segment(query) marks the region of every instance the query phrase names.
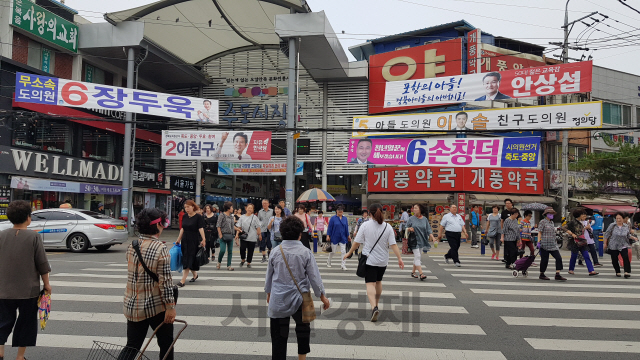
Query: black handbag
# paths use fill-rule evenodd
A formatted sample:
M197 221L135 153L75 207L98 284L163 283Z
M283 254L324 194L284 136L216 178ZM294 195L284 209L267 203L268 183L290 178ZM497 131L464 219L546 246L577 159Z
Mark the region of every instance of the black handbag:
M414 232L409 232L409 236L407 240L407 244L409 249L415 249L418 247L417 242L417 237L414 230Z
M363 254L361 251L360 256L358 262L358 266L357 268L356 275L362 278L364 278L366 273L366 264L368 257L368 256ZM384 228L376 242L372 247L369 252L370 254L380 240L382 236L386 231L388 224L385 224L385 228Z
M198 263L199 266L203 266L209 263L209 260L207 252L205 247L199 247L199 248L196 255L196 259Z
M244 228L239 235L239 239L243 241L247 240L248 236L248 233L244 231ZM249 232L251 229L251 227L254 219L252 215L251 223L250 221Z
M145 263L142 257L139 244L138 239L136 239L132 241L132 246L134 249L142 266L145 271L154 281L159 283L159 279L157 275L151 271L150 270ZM172 289L173 291L174 303L177 304L179 293L179 289L177 285L173 285Z

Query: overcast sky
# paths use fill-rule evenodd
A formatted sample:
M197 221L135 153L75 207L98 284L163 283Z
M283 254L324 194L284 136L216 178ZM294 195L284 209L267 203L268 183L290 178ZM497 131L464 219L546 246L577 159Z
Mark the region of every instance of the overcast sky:
M325 11L335 31L340 34L341 43L352 61L353 58L346 48L382 36L395 34L464 19L485 32L545 46L550 50L554 47L548 42L561 42L563 37L564 7L565 2L560 0L539 0L533 1L513 0L307 0L313 11ZM637 65L640 54L640 14L625 6L616 0L571 0L569 4L569 22L596 11L607 16L596 15L584 20L587 24L597 24L590 27L578 22L569 36L573 42L579 37L583 48L586 40L589 51L570 51L570 57L578 59L592 55L597 65L640 75L640 70ZM75 9L83 16L93 22L104 21L101 14L131 8L155 2L148 0L111 0L107 1L87 0L67 0L66 4ZM628 5L640 10L640 0L625 0ZM625 38L617 41L610 40L620 37ZM559 50L548 54L561 54ZM605 21L597 23L593 19Z

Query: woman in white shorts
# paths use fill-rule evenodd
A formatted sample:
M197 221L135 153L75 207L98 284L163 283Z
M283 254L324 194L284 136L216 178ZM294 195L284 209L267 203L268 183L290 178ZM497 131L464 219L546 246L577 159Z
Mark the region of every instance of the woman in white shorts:
M434 241L433 233L427 215L427 208L422 204L414 204L412 208L414 215L410 217L407 223L407 229L410 233L409 238L408 246L414 255L413 267L411 275L414 278L419 278L424 281L427 277L423 273L421 262L421 256L422 248L425 247L430 248L429 241ZM419 276L415 273L419 271Z

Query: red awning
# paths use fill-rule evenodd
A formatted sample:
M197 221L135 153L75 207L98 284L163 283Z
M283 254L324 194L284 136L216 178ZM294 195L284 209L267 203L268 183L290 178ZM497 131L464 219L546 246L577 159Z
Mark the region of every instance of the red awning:
M41 113L60 116L66 116L80 118L87 118L104 119L100 117L93 115L68 107L53 105L18 102L13 99L12 106ZM102 121L68 119L68 120L96 128L124 135L125 129L125 124L121 123ZM136 138L140 140L147 141L158 144L161 144L161 135L146 130L136 129Z
M582 206L594 210L603 211L604 208L604 214L612 214L618 212L634 213L639 211L636 207L628 205L612 205L592 204L588 204Z

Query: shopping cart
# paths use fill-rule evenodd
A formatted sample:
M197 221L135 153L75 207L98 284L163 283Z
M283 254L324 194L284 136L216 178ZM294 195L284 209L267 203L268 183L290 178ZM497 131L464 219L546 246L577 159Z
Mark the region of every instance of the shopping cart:
M151 360L144 353L160 328L165 324L160 324L155 330L144 346L141 351L124 346L107 343L99 341L94 341L87 360ZM169 350L173 349L174 346L180 336L187 326L186 321L175 319L174 321L178 323L182 323L184 326L180 329L172 343ZM168 354L162 360L166 360Z

